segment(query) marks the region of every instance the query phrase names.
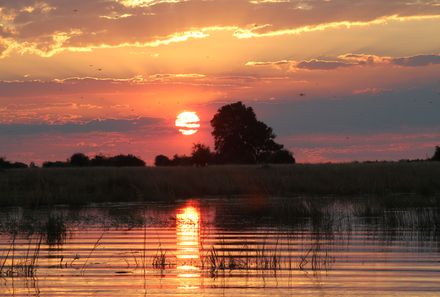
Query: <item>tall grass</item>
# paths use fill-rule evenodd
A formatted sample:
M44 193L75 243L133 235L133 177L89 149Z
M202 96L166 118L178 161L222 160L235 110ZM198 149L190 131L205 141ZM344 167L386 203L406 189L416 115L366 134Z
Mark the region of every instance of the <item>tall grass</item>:
M315 164L278 165L262 166L215 166L203 168L189 167L155 168L61 168L28 170L19 169L0 172L0 206L20 205L29 207L56 204L84 204L92 202L125 202L157 200L171 200L190 197L252 195L265 196L326 195L354 196L359 195L392 196L399 200L403 200L398 194L414 194L425 198L416 200L416 204L433 203L433 197L438 198L440 191L440 163L432 162L398 163L388 163ZM391 204L397 202L390 200Z

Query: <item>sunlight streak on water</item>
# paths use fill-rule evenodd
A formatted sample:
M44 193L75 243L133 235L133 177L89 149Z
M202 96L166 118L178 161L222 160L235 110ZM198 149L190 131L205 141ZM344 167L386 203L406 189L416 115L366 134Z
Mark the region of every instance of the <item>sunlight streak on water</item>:
M182 279L179 288L188 289L195 289L199 288L198 284L198 280L200 277L200 268L196 266L195 260L200 259L200 212L195 206L187 206L178 210L176 216L177 249L176 251L178 278Z

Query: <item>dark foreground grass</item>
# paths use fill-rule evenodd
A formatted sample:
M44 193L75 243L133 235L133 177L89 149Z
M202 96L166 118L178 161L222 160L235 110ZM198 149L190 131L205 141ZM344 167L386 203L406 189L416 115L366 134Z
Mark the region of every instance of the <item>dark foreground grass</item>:
M172 200L181 198L215 196L231 197L238 195L277 196L317 195L358 196L398 196L402 194L417 195L419 202L437 200L440 195L440 162L388 163L319 164L313 165L308 164L257 166L214 166L202 168L190 167L155 168L79 168L21 169L0 171L0 206L17 205L31 207L42 205L62 204L79 205L94 202L128 202L162 200Z

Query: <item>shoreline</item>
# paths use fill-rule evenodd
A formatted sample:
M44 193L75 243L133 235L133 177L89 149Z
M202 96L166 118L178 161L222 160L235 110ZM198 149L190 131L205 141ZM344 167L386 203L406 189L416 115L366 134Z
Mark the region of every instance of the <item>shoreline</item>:
M178 199L212 197L254 196L267 197L329 196L340 197L370 197L407 196L424 197L424 199L415 199L423 206L427 200L440 200L440 163L436 162L378 162L374 163L310 164L278 165L229 165L198 167L166 167L118 168L110 167L13 169L0 171L0 206L17 206L34 207L57 204L80 205L91 203L116 202L172 201Z

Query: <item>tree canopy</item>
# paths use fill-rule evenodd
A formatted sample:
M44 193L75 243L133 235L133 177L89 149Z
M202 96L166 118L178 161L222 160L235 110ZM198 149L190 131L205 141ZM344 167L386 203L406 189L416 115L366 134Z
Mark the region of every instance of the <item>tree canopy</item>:
M203 144L197 143L199 144L194 144L191 156L193 163L197 166L205 166L213 161L213 155L209 147Z
M70 161L69 162L71 166L79 167L88 166L90 161L89 157L82 153L75 153L70 157Z
M274 140L276 136L271 128L257 119L252 107L247 107L240 101L235 103L226 105L220 108L211 121L211 125L213 128L212 134L214 138L215 149L219 159L222 163L247 163L270 162L272 158L278 162L294 163L294 159L291 153L283 149L283 145L279 144Z
M432 158L430 159L433 161L440 161L440 146L436 146L435 152Z

